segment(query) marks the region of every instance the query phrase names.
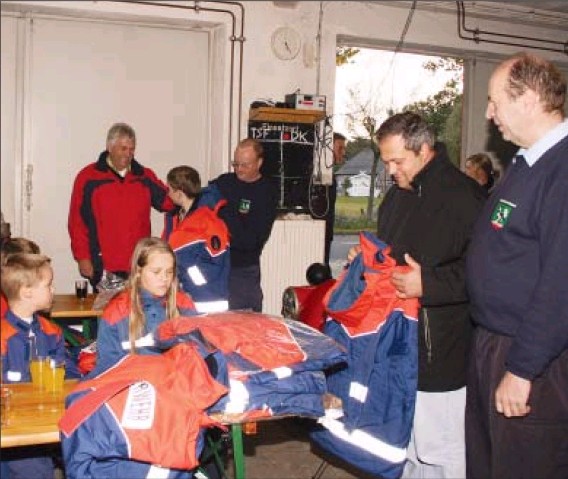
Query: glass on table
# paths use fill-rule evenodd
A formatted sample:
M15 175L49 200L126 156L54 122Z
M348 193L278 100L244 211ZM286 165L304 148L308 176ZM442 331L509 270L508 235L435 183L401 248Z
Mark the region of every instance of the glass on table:
M47 391L54 394L59 394L63 393L64 386L65 370L65 365L64 361L58 361L54 359L49 359L46 366L44 370L44 386Z
M44 384L45 370L49 364L47 358L39 353L37 343L37 339L35 336L31 336L28 343L29 353L29 367L32 384L35 389L44 389Z
M76 297L81 300L83 300L87 298L88 290L88 283L87 279L79 279L75 280L75 289Z

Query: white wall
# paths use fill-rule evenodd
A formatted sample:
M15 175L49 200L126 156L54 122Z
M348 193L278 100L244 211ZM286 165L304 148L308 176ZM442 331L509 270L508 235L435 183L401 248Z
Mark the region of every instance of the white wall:
M18 15L28 15L30 11L65 17L71 15L113 21L128 19L150 23L155 22L199 29L207 34L210 42L209 87L201 93L208 103L211 126L206 134L208 147L204 151L202 176L205 181L228 169L232 149L240 137L245 137L250 102L260 98L269 98L282 102L286 94L297 91L327 95L327 113L332 115L335 85L335 50L338 43L371 47L392 48L398 41L408 16L407 2L382 2L310 1L294 2L295 8L281 8L268 1L241 2L244 7L244 49L241 90L239 41L231 41L233 24L230 15L206 10L224 8L234 13L236 29L235 36L240 37L241 10L233 3L200 1L201 11L196 11L119 2L95 1L44 1L27 2L2 0L2 37L14 34L19 43L6 46L2 40L2 209L14 235L25 235L29 232L24 221L24 201L22 193L22 173L27 165L25 148L33 118L22 118L21 84L25 84L26 79L20 70L3 68L6 62L16 64L22 37L9 20L5 22L5 13L16 11ZM456 12L426 11L419 3L406 36L404 51L423 53L457 54L479 62L515 53L519 48L466 41L458 38ZM483 115L488 68L477 68L469 80L475 91L467 100L466 148L471 151L483 150L485 125ZM270 40L273 30L284 25L292 26L301 33L306 50L292 61L278 60L271 51ZM477 26L487 30L546 38L564 38L567 34L556 25L548 28L507 23L489 19L474 19ZM58 207L67 210L69 186L56 192L56 201L50 201L50 208ZM568 65L565 54L540 52L545 56ZM318 26L321 20L320 62L313 61L313 55L318 53ZM92 142L100 142L100 132L107 126L102 124L99 133L93 133ZM195 5L195 2L171 2L177 7ZM66 232L59 232L61 242L67 243ZM95 99L91 107L96 111L98 105ZM89 38L89 30L85 28L85 38ZM6 89L15 93L5 96Z

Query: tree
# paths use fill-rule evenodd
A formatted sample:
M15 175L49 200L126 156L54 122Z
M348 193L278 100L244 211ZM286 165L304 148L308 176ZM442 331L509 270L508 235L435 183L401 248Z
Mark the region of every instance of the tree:
M343 182L343 191L345 196L347 197L349 196L349 192L348 190L352 185L352 184L351 180L347 177L346 177Z
M366 218L368 222L372 221L374 199L374 194L376 182L379 158L379 153L374 138L377 123L376 118L385 114L385 107L380 105L376 97L372 96L365 101L361 100L361 93L357 90L349 89L350 103L350 111L347 115L348 127L350 131L354 131L357 126L362 126L368 134L364 137L358 138L365 138L368 142L368 146L373 152L373 162L371 166L370 177L370 187L367 207Z
M437 62L429 61L424 64L423 68L434 72L441 68L455 73L453 77L447 81L442 90L422 100L407 105L401 110L418 112L432 126L438 139L446 144L450 158L454 164L459 167L461 146L461 115L462 95L461 90L463 70L463 60L449 57L440 57Z
M347 141L346 149L346 153L345 155L347 159L351 158L356 155L360 151L368 148L372 148L373 142L371 139L366 136L357 136L348 142Z
M340 66L350 62L351 58L360 52L361 49L344 46L340 46L342 47L337 47L336 52L336 66Z

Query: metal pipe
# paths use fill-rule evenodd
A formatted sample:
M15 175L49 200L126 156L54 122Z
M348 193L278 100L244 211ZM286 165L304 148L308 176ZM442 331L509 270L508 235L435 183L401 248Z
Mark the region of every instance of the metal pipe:
M477 28L473 29L466 27L465 22L466 11L463 1L456 1L458 14L458 36L462 39L474 41L476 43L484 42L488 43L529 48L563 53L568 55L568 41L564 42L543 39L539 38L494 32L482 30ZM562 46L562 48L556 48L534 45L518 42L509 42L490 39L481 39L479 35L489 35L498 37L502 37L510 39L516 39L539 43L545 43ZM462 30L472 34L471 38L462 34Z
M239 37L236 36L236 16L231 10L216 8L202 7L199 0L194 2L195 6L136 0L104 0L110 3L122 3L161 7L186 10L193 10L197 13L204 11L218 13L225 13L230 15L232 19L230 40L231 42L230 67L229 117L228 154L228 168L230 168L232 153L232 137L234 109L233 107L234 99L234 76L235 62L234 58L235 46L235 40L240 42L239 82L238 89L238 141L240 141L240 121L242 113L242 80L243 76L244 32L245 25L244 18L245 14L244 7L240 2L228 1L215 1L209 3L221 4L225 4L239 7L241 11L241 25Z

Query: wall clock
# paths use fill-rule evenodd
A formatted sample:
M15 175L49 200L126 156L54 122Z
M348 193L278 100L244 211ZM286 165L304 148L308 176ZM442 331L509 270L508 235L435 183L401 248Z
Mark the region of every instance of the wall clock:
M282 60L292 60L297 56L300 50L302 42L300 33L292 27L283 26L276 29L273 33L271 39L271 48L276 57Z

